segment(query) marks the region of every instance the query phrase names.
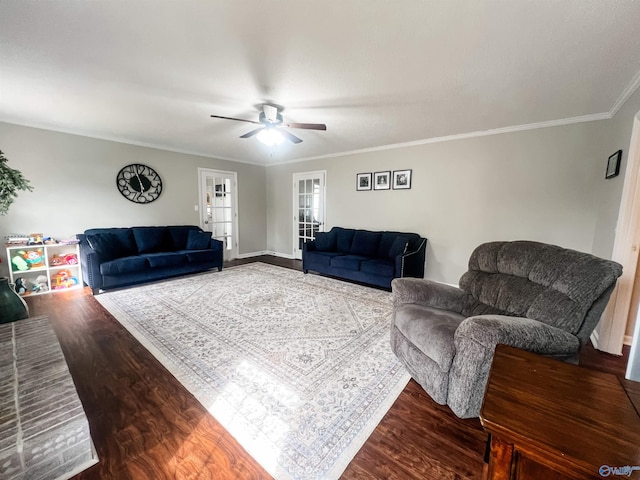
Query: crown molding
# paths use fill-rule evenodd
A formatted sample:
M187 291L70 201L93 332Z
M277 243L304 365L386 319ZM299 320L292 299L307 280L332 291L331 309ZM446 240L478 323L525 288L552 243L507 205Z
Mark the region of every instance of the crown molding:
M614 104L609 112L610 118L614 116L629 98L633 95L640 85L640 69L638 71L623 91L619 97Z
M31 128L72 135L124 144L169 152L182 154L238 163L247 164L265 167L263 163L252 162L231 157L215 156L199 152L173 148L167 146L154 144L145 142L141 142L114 136L104 135L100 135L74 130L60 128L56 128L42 124L26 122L21 122L10 119L6 119L0 118L0 122Z
M351 155L381 151L392 149L404 148L429 144L468 139L537 129L610 119L612 117L608 111L603 113L573 117L562 119L501 128L437 137L415 141L387 145L318 156L301 158L285 162L268 164L267 166L271 166L315 160L339 157Z
M611 119L640 86L640 70L638 70L609 111L601 113L527 124L451 135L361 149L308 157L302 157L284 161L268 163L253 162L230 157L216 156L199 152L167 147L150 143L142 142L105 135L97 135L79 131L54 128L40 124L14 121L0 118L0 121L22 126L41 129L102 140L155 149L177 153L257 166L267 167L354 155L438 143L511 133L536 129L568 125L572 124Z

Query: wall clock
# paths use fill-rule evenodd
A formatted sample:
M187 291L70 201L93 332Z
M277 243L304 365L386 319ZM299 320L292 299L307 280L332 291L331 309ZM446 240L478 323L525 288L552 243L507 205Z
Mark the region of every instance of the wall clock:
M118 189L123 196L132 202L144 204L152 202L158 198L162 191L162 181L157 172L150 167L142 164L131 164L122 168L117 174L116 183Z

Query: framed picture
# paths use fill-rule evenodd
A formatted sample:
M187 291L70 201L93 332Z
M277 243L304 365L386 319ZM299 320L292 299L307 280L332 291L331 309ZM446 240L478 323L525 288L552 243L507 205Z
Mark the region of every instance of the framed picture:
M412 169L406 170L399 170L393 171L393 189L411 189L411 181Z
M613 178L619 174L621 158L622 150L618 150L618 151L611 155L608 159L607 167L605 177L607 179Z
M374 190L385 190L390 189L391 183L390 179L391 175L390 170L385 172L375 172L373 175L373 186Z
M372 173L358 173L357 175L356 188L358 191L367 190L372 190Z

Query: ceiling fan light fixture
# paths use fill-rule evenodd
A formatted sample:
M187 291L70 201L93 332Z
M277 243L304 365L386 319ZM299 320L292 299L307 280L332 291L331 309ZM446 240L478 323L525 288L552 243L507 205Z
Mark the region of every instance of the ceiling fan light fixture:
M257 139L262 143L268 146L276 146L281 144L284 140L283 136L277 129L268 127L261 130L257 135Z

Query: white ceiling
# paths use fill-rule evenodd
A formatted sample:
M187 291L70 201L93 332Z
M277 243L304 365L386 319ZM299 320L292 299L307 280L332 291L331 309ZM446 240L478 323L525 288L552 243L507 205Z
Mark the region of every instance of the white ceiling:
M118 141L259 164L271 164L456 135L520 126L609 117L640 83L640 1L626 0L356 0L181 0L134 0L72 1L0 0L0 120ZM296 146L287 142L273 150L252 139L237 138L255 127L248 123L211 119L210 114L257 120L258 105L266 101L284 105L285 122L325 123L328 131L291 130L304 141Z

